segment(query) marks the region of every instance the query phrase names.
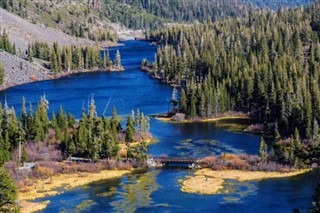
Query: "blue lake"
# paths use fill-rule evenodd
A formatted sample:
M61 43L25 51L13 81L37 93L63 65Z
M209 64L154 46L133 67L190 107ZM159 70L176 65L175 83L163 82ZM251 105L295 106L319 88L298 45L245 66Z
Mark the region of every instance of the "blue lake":
M307 212L311 206L312 198L317 179L317 171L289 178L245 182L227 181L225 188L229 191L216 195L202 195L181 193L179 180L188 175L192 175L194 171L175 168L151 169L124 176L118 179L102 181L68 191L56 196L39 199L51 201L47 208L41 212L184 212L291 212L295 208L299 208L303 212ZM122 63L127 71L118 73L105 73L101 72L80 74L57 80L38 82L14 87L0 93L0 100L3 104L5 99L19 114L22 97L26 98L27 104L31 103L34 109L40 96L45 94L50 103L49 111L58 111L60 106L79 117L83 107L87 108L89 95L94 96L98 114L111 115L112 106L116 107L119 115L125 116L138 108L147 115L167 112L172 92L172 88L148 77L148 74L139 70L140 63L143 57L152 61L157 47L141 41L126 41L123 46L110 49L110 55L114 58L115 50L119 49L122 57ZM259 148L260 136L234 132L218 127L213 123L174 124L166 123L151 119L151 132L158 142L149 147L149 154L157 156L164 154L170 156L181 156L200 157L225 153L243 153L256 154Z

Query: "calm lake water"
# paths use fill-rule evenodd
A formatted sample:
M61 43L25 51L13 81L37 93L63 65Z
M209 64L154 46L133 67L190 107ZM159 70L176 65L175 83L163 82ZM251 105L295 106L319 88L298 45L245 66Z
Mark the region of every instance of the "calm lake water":
M291 212L295 208L299 208L303 212L307 212L311 204L317 177L316 171L290 178L264 180L259 182L254 181L246 182L228 181L223 192L217 195L203 195L181 193L179 181L188 175L192 175L194 171L178 168L166 168L164 169L151 169L134 173L117 179L99 182L67 191L60 195L39 199L37 201L50 200L50 204L43 212L183 212ZM125 71L120 73L91 73L74 75L67 78L49 81L38 82L14 87L0 93L0 99L3 104L6 97L9 106L14 106L18 114L20 110L22 97L26 98L27 104L32 103L34 110L39 97L45 94L50 103L50 111L58 111L61 104L67 112L71 112L79 117L83 106L87 107L89 95L94 95L98 114L111 115L112 106L116 106L119 115L125 116L138 108L147 115L167 112L172 92L172 88L148 77L148 73L140 72L139 67L142 58L153 60L156 48L149 43L140 41L126 41L124 46L110 49L110 54L113 58L116 48L120 50ZM150 146L148 151L150 155L158 155L199 157L224 153L243 153L256 154L259 146L259 136L229 131L218 127L212 123L176 124L164 123L151 118L151 133L157 138L159 142ZM110 99L110 105L106 106Z

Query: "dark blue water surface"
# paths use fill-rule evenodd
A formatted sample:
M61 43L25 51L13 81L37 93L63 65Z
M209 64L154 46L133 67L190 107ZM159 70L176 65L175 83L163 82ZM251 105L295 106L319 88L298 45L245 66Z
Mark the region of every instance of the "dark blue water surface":
M56 196L48 197L39 200L50 200L50 204L43 212L183 212L291 212L295 207L306 213L311 206L312 196L316 182L316 171L294 177L279 179L271 179L257 182L253 181L247 182L228 181L225 186L225 190L217 195L202 195L182 193L180 182L185 176L194 174L192 170L185 170L177 168L170 168L166 169L151 169L124 176L120 179L108 180L91 184L85 187L81 187L68 191ZM82 109L87 107L89 95L94 95L98 114L102 115L109 101L110 103L106 110L105 115L111 115L112 106L116 106L118 113L122 116L130 114L132 110L138 108L146 114L162 113L168 111L168 101L171 96L172 88L148 77L148 73L140 72L139 67L142 58L153 60L156 47L141 41L126 41L123 46L110 49L110 54L113 58L116 48L120 50L125 71L120 73L90 73L73 75L67 78L56 80L39 82L14 87L0 93L0 99L3 104L6 97L9 106L14 106L18 114L21 107L21 102L23 95L28 103L32 103L34 108L41 95L45 94L50 103L50 111L58 111L61 104L67 112L71 112L79 117ZM253 135L233 132L218 127L213 123L196 123L178 124L164 123L151 118L151 132L158 142L149 147L149 155L158 155L199 157L224 153L243 153L256 154L259 146L260 137Z

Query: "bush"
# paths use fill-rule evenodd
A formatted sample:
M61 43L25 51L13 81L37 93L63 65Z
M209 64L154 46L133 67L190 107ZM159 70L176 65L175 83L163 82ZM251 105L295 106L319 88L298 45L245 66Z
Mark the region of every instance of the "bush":
M287 172L295 170L295 168L288 165L278 163L274 161L260 161L258 156L254 155L240 154L242 155L224 154L223 155L216 157L213 156L204 158L199 161L200 166L204 168L210 168L216 170L235 169L239 170L262 171L270 171Z

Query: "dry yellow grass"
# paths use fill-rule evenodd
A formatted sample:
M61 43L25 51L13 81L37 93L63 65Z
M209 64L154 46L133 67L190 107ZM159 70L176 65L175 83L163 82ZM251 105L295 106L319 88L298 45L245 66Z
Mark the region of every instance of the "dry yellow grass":
M122 157L126 157L127 153L127 150L126 143L122 141L122 142L119 143L120 148L119 155ZM145 140L146 145L148 146L154 142L152 141L154 141L152 137L150 138ZM130 148L134 148L138 146L140 142L131 142L130 144Z
M122 141L119 143L120 149L126 149L126 143L123 141ZM146 139L145 142L148 146L149 145L152 143L153 138L148 138L150 139ZM140 142L131 142L130 145L130 147L134 147L138 146Z
M35 202L21 201L19 204L21 208L20 211L22 213L28 213L35 212L45 209L50 202L51 201Z
M125 170L105 170L98 173L88 173L66 174L62 174L43 180L35 180L33 184L24 188L24 190L18 193L18 200L31 200L44 197L49 195L55 195L59 193L55 189L63 186L63 189L71 189L79 186L86 185L90 183L102 180L120 177L130 172L131 171Z
M184 192L190 193L207 194L216 194L219 190L223 188L223 185L224 181L225 180L216 178L208 177L198 175L193 177L192 177L183 181L181 191Z
M219 192L219 190L223 188L223 185L226 179L231 179L241 181L247 181L267 179L274 178L281 178L295 176L309 171L311 170L300 170L292 172L287 173L277 172L250 171L232 170L223 170L219 171L208 169L202 169L195 172L194 176L190 177L183 181L181 190L182 192L204 194L215 194Z
M210 177L222 179L232 179L240 181L245 181L258 180L274 178L281 178L295 176L309 171L311 170L299 170L292 172L284 173L286 172L272 172L256 171L252 171L232 170L225 170L219 171L208 169L201 169L194 174L197 175L204 175Z
M158 120L165 122L173 122L172 118L170 117L156 117L158 116L154 117Z

